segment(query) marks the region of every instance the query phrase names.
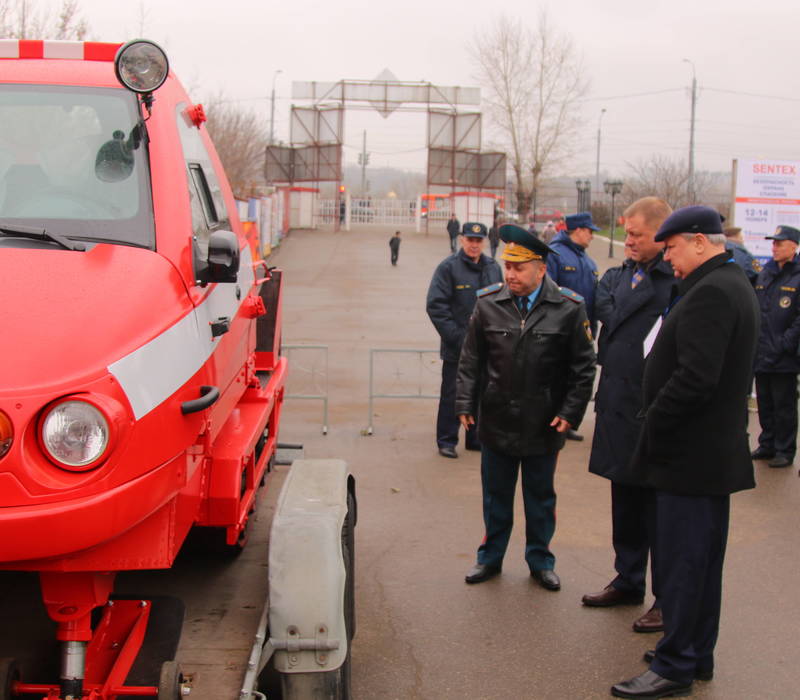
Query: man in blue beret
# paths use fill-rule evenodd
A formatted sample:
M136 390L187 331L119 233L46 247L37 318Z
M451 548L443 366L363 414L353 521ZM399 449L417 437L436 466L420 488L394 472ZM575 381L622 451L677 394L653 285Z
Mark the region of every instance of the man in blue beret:
M565 220L566 230L558 233L549 245L558 255L549 257L547 261L547 274L558 285L572 290L583 297L593 337L596 329L596 320L594 310L595 292L598 280L597 263L587 255L586 251L593 238L594 232L600 229L593 223L590 211L567 216ZM583 437L573 430L566 436L572 440L583 441Z
M662 224L654 240L665 242L665 256L679 280L667 308L645 339L642 351L646 357L643 379L643 423L629 469L638 483L654 489L654 536L651 544L659 598L662 609L664 635L655 648L644 655L650 669L611 688L612 695L627 698L657 698L690 694L694 680L710 681L714 672L714 650L719 630L723 564L728 532L730 493L754 487L753 465L750 458L747 430L747 403L759 329L758 301L746 275L726 251L719 213L708 206L687 206L672 213Z
M582 298L569 290L561 290L546 274L546 261L552 249L518 225L506 224L499 229L506 246L500 257L504 260L505 284L494 284L479 292L459 360L455 409L464 428L473 426L477 415L481 452L481 472L485 536L477 552L477 563L464 578L468 584L480 583L500 573L512 529L514 497L520 470L526 523L525 559L532 577L547 590L559 590L560 581L554 570L555 558L549 547L555 528L555 496L553 478L558 452L563 447L567 430L580 424L591 394L595 371L595 354Z
M755 378L759 420L761 428L758 447L752 454L753 459L768 460L768 466L776 468L787 467L792 465L796 450L798 415L797 377L800 370L800 290L800 265L796 256L800 239L800 229L784 225L778 227L773 235L766 238L772 241L772 258L758 275L755 286L762 319L755 364Z
M487 226L478 222L468 222L463 225L460 251L449 256L438 265L433 275L427 295L426 310L441 339L442 376L436 428L436 441L440 456L453 459L458 457L456 450L460 424L454 410L457 364L468 322L477 298L476 293L481 289L501 280L503 275L497 262L482 252L487 238ZM477 431L474 427L465 432L465 449L478 451L480 447L477 436Z

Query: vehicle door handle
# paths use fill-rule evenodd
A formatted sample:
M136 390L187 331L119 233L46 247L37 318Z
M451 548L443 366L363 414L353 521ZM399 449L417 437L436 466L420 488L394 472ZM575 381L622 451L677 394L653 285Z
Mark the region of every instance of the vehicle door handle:
M219 399L220 393L217 387L204 385L200 387L200 397L196 399L183 402L181 405L181 411L183 415L201 411L211 406Z

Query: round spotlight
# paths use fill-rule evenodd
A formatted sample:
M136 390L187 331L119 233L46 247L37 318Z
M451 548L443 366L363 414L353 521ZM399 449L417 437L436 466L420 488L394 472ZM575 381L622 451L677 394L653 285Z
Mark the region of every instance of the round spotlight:
M110 429L108 421L99 408L83 400L67 400L58 403L47 412L41 424L41 439L48 455L59 467L70 470L81 471L96 466L105 455L110 441Z
M129 42L120 47L115 58L115 69L118 80L127 88L135 92L144 94L153 92L163 84L169 74L169 63L165 53L156 43L146 40L137 39Z

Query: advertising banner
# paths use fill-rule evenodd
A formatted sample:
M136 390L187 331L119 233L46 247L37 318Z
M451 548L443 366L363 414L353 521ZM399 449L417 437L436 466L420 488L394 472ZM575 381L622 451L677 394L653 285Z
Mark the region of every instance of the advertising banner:
M739 159L734 161L735 205L734 215L735 225L742 229L745 245L754 255L762 259L771 257L771 242L764 238L771 235L780 224L800 227L800 161L761 159Z

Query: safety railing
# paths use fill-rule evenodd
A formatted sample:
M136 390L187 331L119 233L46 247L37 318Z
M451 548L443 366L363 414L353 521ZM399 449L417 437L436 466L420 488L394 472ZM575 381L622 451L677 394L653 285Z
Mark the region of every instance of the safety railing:
M367 427L362 431L362 435L373 435L374 399L439 399L439 393L425 393L423 383L425 378L435 381L440 379L440 369L439 350L395 348L383 349L371 348L370 352L369 371L369 401ZM375 392L375 357L389 354L408 355L418 355L418 364L417 389L416 393L407 392L399 393ZM395 372L396 380L407 376L401 372ZM428 377L425 377L424 372L428 372Z
M328 434L328 345L314 345L294 344L292 345L282 345L282 352L287 358L289 366L289 376L288 383L290 387L294 384L309 385L314 393L286 393L284 398L288 399L309 400L317 400L322 402L322 435ZM320 371L315 363L305 365L297 356L306 351L315 351L323 356L324 370Z

